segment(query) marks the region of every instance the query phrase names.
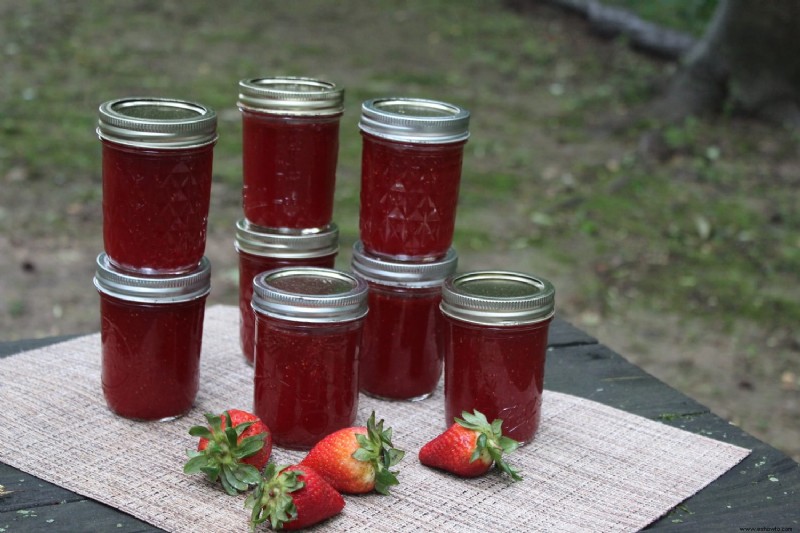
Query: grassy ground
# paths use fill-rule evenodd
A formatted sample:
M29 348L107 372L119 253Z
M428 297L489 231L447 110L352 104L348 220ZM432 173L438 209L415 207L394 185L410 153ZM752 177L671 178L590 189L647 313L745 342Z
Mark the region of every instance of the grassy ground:
M456 240L463 269L501 267L538 273L557 283L559 312L650 371L755 434L800 459L800 335L796 327L800 318L800 202L797 191L800 162L797 135L732 116L689 121L665 127L653 119L639 119L677 66L636 54L623 41L601 41L589 34L581 20L542 5L522 14L508 10L500 1L308 2L178 2L174 1L60 2L0 0L0 340L97 330L97 300L91 284L93 257L102 249L99 143L93 133L98 104L108 99L135 94L189 98L215 107L220 115L208 248L214 267L212 302L236 302L236 256L232 246L233 223L241 214L240 116L235 106L237 80L259 75L300 75L327 78L346 87L347 110L343 118L335 219L342 229L341 268L347 268L348 248L357 237L360 141L357 126L360 100L385 95L417 96L452 101L472 110L472 137L467 145Z

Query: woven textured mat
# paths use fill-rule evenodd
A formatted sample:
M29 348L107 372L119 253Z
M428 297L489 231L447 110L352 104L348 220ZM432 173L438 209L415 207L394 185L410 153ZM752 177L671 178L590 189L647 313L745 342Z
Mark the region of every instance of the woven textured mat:
M349 531L453 531L628 531L641 529L702 488L747 456L748 450L697 435L577 397L546 390L541 427L534 442L518 450L509 459L523 473L524 481L512 484L494 471L480 479L464 480L421 466L415 451L444 429L441 385L433 396L422 402L386 402L361 396L358 422L363 424L372 410L394 428L394 444L408 453L398 467L400 483L391 496L346 496L345 511L314 530ZM206 311L200 390L194 409L185 417L169 423L136 423L112 415L106 408L100 386L100 341L99 333L0 359L0 460L33 475L112 506L168 531L248 531L248 513L243 507L244 496L230 497L198 476L183 475L184 451L197 445L187 428L204 421L202 413L252 407L251 370L239 353L237 307L214 305ZM273 459L280 464L299 461L304 454L275 448Z

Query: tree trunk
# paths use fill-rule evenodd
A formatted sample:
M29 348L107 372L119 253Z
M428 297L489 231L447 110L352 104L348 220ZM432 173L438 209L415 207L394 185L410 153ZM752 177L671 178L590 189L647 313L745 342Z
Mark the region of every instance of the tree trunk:
M800 127L800 18L800 2L796 0L720 0L717 10L704 35L687 54L667 93L656 109L657 114L669 120L678 120L687 116L719 111L726 106L732 110L783 123L793 127Z

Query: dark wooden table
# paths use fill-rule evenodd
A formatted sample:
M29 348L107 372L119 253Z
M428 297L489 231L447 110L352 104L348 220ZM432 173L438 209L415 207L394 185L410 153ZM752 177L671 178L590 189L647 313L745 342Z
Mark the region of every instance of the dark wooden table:
M650 529L684 529L688 531L758 531L800 531L800 465L784 454L711 413L709 409L656 379L580 330L557 318L551 328L545 385L547 389L573 394L696 433L754 450L747 458L699 493L688 499L652 525ZM0 533L10 533L24 531L69 532L150 532L159 530L129 515L0 463L0 482L10 494L0 497ZM60 341L67 337L0 343L0 357Z

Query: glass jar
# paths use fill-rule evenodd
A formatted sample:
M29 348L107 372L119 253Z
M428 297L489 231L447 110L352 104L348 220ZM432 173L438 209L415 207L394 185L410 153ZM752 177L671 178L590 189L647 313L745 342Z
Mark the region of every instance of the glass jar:
M368 253L398 260L417 261L435 260L444 257L452 244L461 176L464 145L468 138L469 111L455 105L429 100L402 98L381 98L364 101L359 125L362 136L362 157L360 211L360 237Z
M205 302L210 289L210 263L203 257L195 271L183 275L153 276L146 277L122 272L112 265L106 254L102 253L97 257L94 284L100 295L102 361L102 388L108 406L116 415L137 420L171 420L189 412L195 399L199 385L199 371Z
M358 352L364 317L367 313L367 283L347 273L335 270L310 267L287 267L259 274L255 277L252 304L255 314L254 410L256 414L270 427L275 444L289 449L309 449L327 434L354 424L358 403Z
M212 172L213 150L217 137L216 129L217 115L212 109L197 103L177 100L153 98L125 98L105 102L100 106L97 133L102 143L103 222L104 248L112 265L125 270L147 274L177 274L191 272L197 268L205 250Z
M274 232L251 224L245 219L240 219L236 225L235 247L239 257L239 299L240 321L240 344L244 357L252 364L254 359L253 353L255 322L251 301L255 276L263 272L287 266L312 266L326 268L333 268L338 250L338 226L332 224L320 231Z
M252 223L263 227L303 229L326 227L332 220L334 193L339 144L339 124L343 109L344 91L333 83L307 78L279 77L240 80L238 106L242 113L243 139L243 205L245 217Z
M365 321L359 358L359 383L361 391L378 398L393 400L420 400L428 397L435 390L442 373L443 357L441 341L441 314L439 310L442 283L457 268L457 253L452 247L441 261L414 263L391 261L366 254L360 241L353 246L352 271L367 281L369 286L369 313Z
M503 434L525 444L533 439L540 423L545 360L549 325L554 315L555 288L546 280L520 273L501 271L480 271L456 275L445 281L443 286L441 310L445 318L444 337L445 369L445 420L448 425L464 411L479 410L490 420L503 419Z

